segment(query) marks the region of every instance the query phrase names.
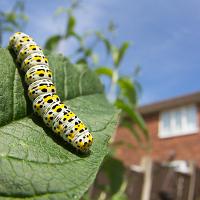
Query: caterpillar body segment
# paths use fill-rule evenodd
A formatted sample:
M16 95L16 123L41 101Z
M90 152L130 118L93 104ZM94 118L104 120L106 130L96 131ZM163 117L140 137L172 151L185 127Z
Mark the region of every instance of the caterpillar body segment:
M52 73L48 66L44 65L35 65L37 66L32 67L26 72L25 77L25 82L29 85L34 82L38 80L44 80L44 79L53 81L52 78Z
M22 63L25 59L26 58L33 53L42 53L42 50L40 46L39 46L34 42L30 42L28 43L22 47L20 51L19 52L18 56L17 57L17 61L18 63Z
M23 61L23 62L21 66L21 69L25 72L26 72L31 68L38 65L44 65L49 66L48 61L48 59L42 54L44 53L34 53L30 55Z

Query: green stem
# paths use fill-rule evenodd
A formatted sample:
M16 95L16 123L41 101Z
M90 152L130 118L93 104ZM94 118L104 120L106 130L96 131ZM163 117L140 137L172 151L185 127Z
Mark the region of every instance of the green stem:
M118 70L119 69L115 68L114 67L113 74L111 82L110 90L108 95L108 99L112 102L114 102L116 99L117 86L118 76Z

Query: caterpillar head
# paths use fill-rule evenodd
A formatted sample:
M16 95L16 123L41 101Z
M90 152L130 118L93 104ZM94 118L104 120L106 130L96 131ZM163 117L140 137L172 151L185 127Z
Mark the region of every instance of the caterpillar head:
M93 138L90 132L88 131L85 132L79 136L74 140L72 145L78 150L82 152L88 152L90 147L91 146L93 142Z

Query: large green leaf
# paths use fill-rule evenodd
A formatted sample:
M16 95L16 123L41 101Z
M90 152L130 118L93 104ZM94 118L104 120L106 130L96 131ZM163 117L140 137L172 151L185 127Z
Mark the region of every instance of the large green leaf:
M105 173L108 178L109 182L109 193L112 195L118 192L119 191L121 186L123 182L123 179L125 168L122 162L122 161L116 159L111 156L107 156L107 157L104 162L103 169Z
M41 119L32 114L31 105L26 96L26 90L23 85L22 80L9 52L5 49L0 49L0 147L0 199L19 199L23 198L30 199L63 199L68 200L79 199L87 189L94 179L101 163L108 150L107 145L108 141L112 134L116 125L117 111L107 101L102 93L103 89L101 84L95 73L80 65L75 66L71 65L67 59L60 55L48 55L50 66L54 74L54 81L61 99L70 106L73 111L86 123L92 132L94 137L94 144L92 145L90 155L81 155L76 152L65 142L44 125Z

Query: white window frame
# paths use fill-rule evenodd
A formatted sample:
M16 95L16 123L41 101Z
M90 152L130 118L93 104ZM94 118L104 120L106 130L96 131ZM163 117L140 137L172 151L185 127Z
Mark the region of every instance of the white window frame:
M191 104L185 106L179 107L172 109L166 110L159 113L159 119L158 130L158 134L159 138L169 138L179 136L189 135L193 134L197 134L199 131L199 126L198 111L197 107L195 104ZM187 123L186 114L182 114L181 117L182 123L184 127L183 126L182 130L177 130L173 127L175 123L175 118L172 117L172 115L176 112L181 110L181 112L187 112L187 108L188 110L189 108L194 109L195 113L195 118L196 122L195 123L195 127L192 128L186 125ZM163 115L166 114L167 112L170 116L170 127L168 132L163 130L162 123L163 123L162 118L163 120Z

